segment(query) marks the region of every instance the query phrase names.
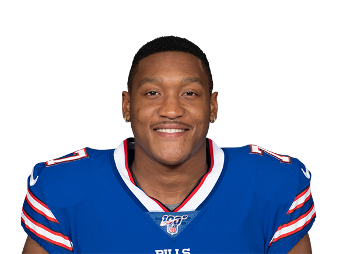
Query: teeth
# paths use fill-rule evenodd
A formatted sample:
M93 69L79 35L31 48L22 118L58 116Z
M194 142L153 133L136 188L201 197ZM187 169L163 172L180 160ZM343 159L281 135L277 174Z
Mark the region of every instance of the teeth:
M186 130L182 129L157 129L156 131L168 133L185 132L184 131Z

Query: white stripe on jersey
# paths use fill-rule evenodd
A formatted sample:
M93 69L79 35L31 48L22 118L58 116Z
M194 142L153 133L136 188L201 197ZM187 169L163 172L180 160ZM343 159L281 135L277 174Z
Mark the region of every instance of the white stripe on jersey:
M53 221L57 222L56 218L55 217L51 211L51 210L39 203L31 194L29 190L28 189L27 196L28 202L30 202L30 204L38 210L41 211L38 213L42 212L42 214L50 220Z
M280 238L281 238L285 237L302 230L311 220L315 214L315 209L314 204L307 214L300 216L300 219L298 219L293 223L289 225L288 222L284 227L283 225L279 227L279 228L274 235L271 241L270 240L270 244L275 241L276 241Z
M289 209L289 211L291 211L295 209L295 208L301 204L303 204L307 198L311 195L311 190L309 185L307 192L306 190L305 194L300 197L296 200L294 201Z
M72 242L66 239L62 236L59 235L59 233L55 234L49 231L42 225L33 223L22 211L22 212L21 216L26 226L27 227L31 229L31 231L39 237L52 242L53 243L57 245L63 245L62 247L68 248L68 249L72 250Z

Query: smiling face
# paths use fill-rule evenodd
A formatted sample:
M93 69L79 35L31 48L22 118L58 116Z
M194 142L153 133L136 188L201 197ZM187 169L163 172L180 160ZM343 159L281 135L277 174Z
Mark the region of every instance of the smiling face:
M195 56L189 53L179 52L162 52L148 56L140 61L137 72L133 80L131 93L123 91L123 114L130 121L135 140L135 156L139 153L154 161L167 165L177 165L188 160L200 150L205 151L205 140L210 120L216 119L217 107L217 93L210 94L208 77L202 67L201 61Z

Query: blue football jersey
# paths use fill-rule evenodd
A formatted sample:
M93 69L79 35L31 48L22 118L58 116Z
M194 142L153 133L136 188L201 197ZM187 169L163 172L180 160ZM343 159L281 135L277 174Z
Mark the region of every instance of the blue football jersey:
M126 139L117 149L107 150L98 150L85 148L60 158L37 164L28 179L28 190L23 206L21 219L24 230L49 253L132 253L167 254L224 253L287 253L310 229L315 219L315 209L310 190L310 182L311 174L298 159L274 153L255 145L249 145L237 148L220 148L211 140L207 139L207 155L208 171L200 180L198 184L181 204L173 210L169 210L166 205L144 193L137 185L132 176L130 167L134 157L133 151L134 143L133 139Z

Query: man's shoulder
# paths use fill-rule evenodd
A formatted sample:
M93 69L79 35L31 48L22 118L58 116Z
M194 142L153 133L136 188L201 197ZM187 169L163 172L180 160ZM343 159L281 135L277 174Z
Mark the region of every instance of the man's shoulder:
M239 177L246 183L245 187L260 193L259 195L270 201L279 203L290 202L291 199L294 199L299 188L301 175L304 177L303 181L310 181L303 174L304 171L310 174L302 163L296 158L286 155L279 154L256 145L248 145L243 147L233 148L223 148L226 156L225 160L227 165L227 173L233 177Z
M28 185L31 190L35 192L40 188L39 192L42 192L51 203L57 203L56 200L63 204L67 202L75 202L74 200L80 199L88 190L93 177L101 171L109 165L109 154L113 152L113 150L97 150L89 148L83 148L58 158L39 163L34 167L33 171L28 180Z

